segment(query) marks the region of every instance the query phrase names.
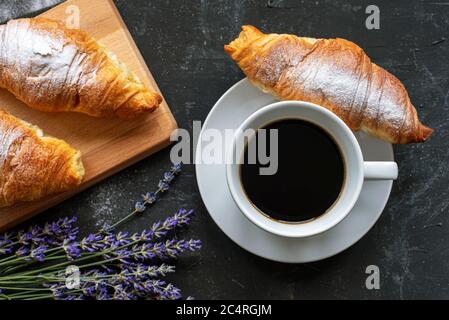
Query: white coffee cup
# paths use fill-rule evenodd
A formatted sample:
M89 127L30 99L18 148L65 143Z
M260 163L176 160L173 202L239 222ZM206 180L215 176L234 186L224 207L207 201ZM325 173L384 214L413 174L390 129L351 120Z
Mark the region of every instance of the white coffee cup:
M232 142L227 151L227 161L226 168L227 182L234 201L246 217L257 226L273 234L286 237L307 237L321 233L333 227L345 218L351 210L359 197L364 180L396 180L398 173L398 168L396 162L376 162L364 161L360 147L352 131L340 118L330 111L320 106L310 103L299 101L285 101L272 104L262 108L246 119L237 131ZM340 149L344 160L346 177L339 197L326 213L311 221L294 223L275 220L260 212L247 197L242 185L240 177L240 162L234 159L243 159L244 151L241 147L241 142L244 138L244 132L248 129L256 130L281 119L301 119L312 123L324 129L334 140Z

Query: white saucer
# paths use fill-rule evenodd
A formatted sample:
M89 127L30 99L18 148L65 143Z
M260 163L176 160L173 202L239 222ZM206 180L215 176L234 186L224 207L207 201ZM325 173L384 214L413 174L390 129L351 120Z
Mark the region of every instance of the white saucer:
M379 218L388 200L392 185L392 181L366 181L364 185L359 199L353 209L345 219L332 229L324 233L309 238L285 238L271 234L257 227L244 216L234 202L227 186L225 171L225 164L199 164L201 135L196 156L196 174L200 192L205 205L213 219L225 234L243 248L254 254L271 260L290 263L302 263L320 260L338 254L352 245L365 235ZM273 97L263 93L258 89L251 85L247 79L243 79L232 87L220 98L211 111L203 125L202 130L213 128L224 132L224 129L235 129L251 114L260 108L274 102ZM360 144L365 160L378 161L390 161L395 160L391 144L358 132L356 136Z

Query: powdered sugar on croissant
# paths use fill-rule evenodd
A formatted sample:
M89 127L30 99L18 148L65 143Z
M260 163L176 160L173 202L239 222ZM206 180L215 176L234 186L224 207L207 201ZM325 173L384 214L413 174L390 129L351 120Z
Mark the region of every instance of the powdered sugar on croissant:
M108 52L91 37L81 30L68 29L60 22L43 18L25 19L11 20L5 25L0 26L0 87L5 88L31 107L42 111L53 112L71 111L85 113L95 117L114 116L125 118L133 118L157 108L162 100L160 95L147 89L135 75L118 62L114 55Z
M434 131L420 123L414 108L402 83L394 76L372 62L362 49L352 42L342 39L314 39L285 34L264 34L253 26L245 26L237 39L225 46L225 50L238 64L251 81L263 90L270 93L283 100L302 100L320 105L334 112L353 130L362 130L392 143L424 142Z

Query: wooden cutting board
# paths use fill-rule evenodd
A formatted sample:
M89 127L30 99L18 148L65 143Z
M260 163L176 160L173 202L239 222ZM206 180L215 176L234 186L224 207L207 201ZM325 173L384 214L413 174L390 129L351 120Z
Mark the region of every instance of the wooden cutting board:
M0 209L0 230L4 230L62 201L168 145L171 132L178 127L165 101L161 105L159 109L145 117L136 121L126 121L115 119L99 119L80 114L70 113L44 113L31 109L19 101L11 94L4 90L0 89L0 106L15 116L38 126L47 134L65 140L74 147L82 151L86 174L83 184L75 190L30 203L26 203L7 208ZM112 0L70 0L45 12L41 16L60 20L66 23L70 18L74 11L79 10L80 16L80 28L88 32L111 51L134 72L138 75L147 86L160 93L159 89Z

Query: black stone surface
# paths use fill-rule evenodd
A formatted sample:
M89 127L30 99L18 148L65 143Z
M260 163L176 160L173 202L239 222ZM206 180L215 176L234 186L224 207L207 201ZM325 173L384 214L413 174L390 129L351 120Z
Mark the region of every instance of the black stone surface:
M190 129L193 120L204 120L214 103L230 86L244 76L223 51L222 46L237 35L242 24L253 24L268 32L291 33L314 37L340 37L350 39L363 47L373 60L403 81L424 123L436 129L434 136L424 144L395 146L395 156L400 168L400 177L394 185L390 200L381 218L372 230L358 243L341 254L320 262L298 265L289 265L267 261L246 252L226 237L212 221L202 203L197 187L193 166L187 166L173 188L156 207L128 224L126 229L137 231L149 225L153 220L171 213L182 207L196 209L197 216L185 236L203 239L204 247L201 253L189 256L177 263L179 270L172 280L188 294L200 299L236 298L287 299L333 298L338 299L370 299L449 298L449 175L448 168L449 138L449 109L449 41L444 41L449 35L449 5L441 1L375 1L381 12L380 30L367 30L365 25L367 1L318 1L274 0L173 1L118 0L116 4L181 127ZM35 223L68 215L78 215L83 232L93 231L101 222L110 222L130 211L142 192L153 189L164 170L169 167L169 149L165 149L31 220ZM58 1L24 1L0 2L0 20L36 13ZM365 268L371 264L379 265L381 277L380 290L366 290L365 285Z

